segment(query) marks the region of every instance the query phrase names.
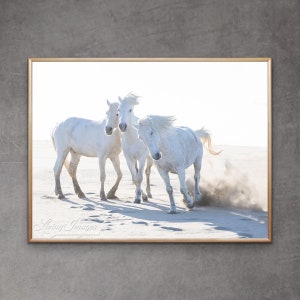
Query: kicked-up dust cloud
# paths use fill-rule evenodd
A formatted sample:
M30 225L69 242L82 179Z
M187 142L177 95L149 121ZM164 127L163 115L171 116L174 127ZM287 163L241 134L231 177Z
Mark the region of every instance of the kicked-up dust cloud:
M200 191L202 195L202 202L196 205L227 207L241 208L255 210L267 210L267 180L266 159L264 159L264 152L260 149L256 150L243 147L228 147L218 156L210 156L207 153L204 155L200 182ZM193 170L189 170L187 174L187 186L190 194L194 195L194 189ZM230 155L230 160L227 156L228 151L234 152L234 156Z

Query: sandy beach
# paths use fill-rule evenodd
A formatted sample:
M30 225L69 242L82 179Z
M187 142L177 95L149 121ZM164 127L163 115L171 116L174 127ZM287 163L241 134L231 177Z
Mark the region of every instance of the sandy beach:
M98 162L97 158L81 158L77 173L78 181L87 198L83 200L78 198L74 192L72 182L64 168L61 175L62 189L67 199L59 200L54 193L54 178L52 169L56 158L56 154L50 141L33 141L33 163L32 172L33 176L32 211L32 234L33 240L97 240L101 241L114 240L159 240L164 241L198 239L224 240L260 238L267 238L268 234L267 189L267 150L260 148L255 148L224 146L215 146L216 149L224 149L220 156L213 156L205 152L202 165L200 189L203 195L204 205L190 210L186 210L179 189L179 183L176 175L171 175L171 183L173 187L178 214L172 215L168 214L169 201L164 184L155 167L152 168L151 179L152 199L141 204L134 204L134 186L124 158L121 153L121 166L123 177L117 192L118 199L110 199L104 202L99 200L99 192L100 188ZM107 160L106 171L107 176L105 187L107 193L116 178L111 162ZM194 171L190 168L186 171L188 187L192 193L193 187L192 180Z

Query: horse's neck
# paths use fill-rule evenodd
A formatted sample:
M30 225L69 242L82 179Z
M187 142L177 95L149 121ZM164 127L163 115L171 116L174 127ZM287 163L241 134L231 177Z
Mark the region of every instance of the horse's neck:
M138 138L138 133L136 129L135 129L133 125L128 125L127 130L127 131L123 133L123 139L125 143L135 143Z
M170 139L172 139L175 132L174 128L170 128L169 130L160 132L158 136L158 143L159 147L164 149L164 148L168 147L170 143Z
M117 139L121 141L121 133L118 127L113 131L113 133Z
M133 120L132 124L137 124L139 119L139 118L134 115L133 116L132 120Z
M137 139L138 141L138 132L136 128L133 125L138 123L139 118L134 115L133 114L130 125L129 123L127 129L127 130L124 136L125 136L126 143L127 142L136 142Z

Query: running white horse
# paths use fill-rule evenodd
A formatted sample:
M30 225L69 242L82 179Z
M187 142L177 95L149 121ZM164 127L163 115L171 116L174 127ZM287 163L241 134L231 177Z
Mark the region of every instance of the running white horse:
M180 190L184 197L184 202L189 209L193 208L194 204L201 201L201 194L199 190L200 172L203 153L203 144L206 144L210 153L215 155L219 154L212 149L211 144L211 138L209 134L206 130L202 129L196 133L188 127L173 127L174 118L170 117L151 115L144 119L140 119L137 126L139 136L147 146L154 160L160 175L163 178L170 201L170 208L169 213L176 214L176 207L173 195L173 192L169 177L169 172L178 174L180 185ZM192 165L194 165L195 175L194 174L195 185L194 202L188 193L185 178L185 169Z
M100 196L101 200L107 200L107 198L116 198L115 194L122 176L120 165L119 155L121 151L121 139L120 132L118 128L119 119L118 112L119 103L111 103L107 101L109 108L107 112L107 118L100 122L79 118L70 118L61 123L53 130L52 137L53 144L57 154L54 170L55 182L55 192L59 199L64 199L65 197L61 189L60 176L63 164L64 164L73 182L75 192L79 198L86 198L78 183L76 175L77 168L81 156L94 157L98 157L99 163L101 188L100 189ZM110 159L117 174L117 180L109 192L106 197L104 189L104 183L106 178L105 169L105 164L108 157ZM70 162L66 157L70 153Z
M138 134L137 130L134 126L135 123L137 123L138 119L134 114L134 106L139 104L138 97L133 94L129 94L123 99L119 98L120 105L119 106L120 120L119 129L123 132L122 137L122 146L124 155L129 169L131 173L133 182L136 186L134 203L141 203L141 196L145 202L152 197L150 189L150 178L151 166L153 165L153 161L150 155L146 145L138 138ZM143 192L141 188L141 184L143 179L143 172L145 167L146 161L147 163L145 171L146 177L146 191L147 195Z

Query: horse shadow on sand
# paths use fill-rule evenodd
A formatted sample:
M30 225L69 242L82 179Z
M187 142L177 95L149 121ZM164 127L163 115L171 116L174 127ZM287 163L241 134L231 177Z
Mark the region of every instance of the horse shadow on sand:
M106 201L99 200L99 194L93 193L86 193L87 198L75 200L77 196L71 193L64 195L67 197L58 201L70 204L72 209L78 209L92 212L84 221L100 223L104 223L107 216L125 218L136 225L160 227L162 229L174 232L179 231L183 231L181 224L186 223L201 223L210 227L215 230L235 232L239 238L267 238L267 212L257 212L243 209L210 207L214 210L206 214L208 206L196 207L192 210L187 210L181 207L177 207L177 214L168 214L169 207L169 203L166 199L166 204L159 204L155 202L155 198L141 204L134 204L132 200L116 199L109 199ZM113 220L110 220L111 226L113 226ZM238 223L242 226L237 226Z

